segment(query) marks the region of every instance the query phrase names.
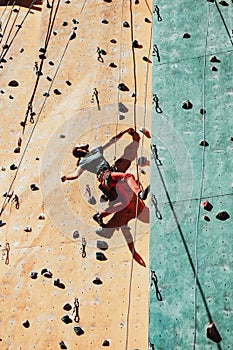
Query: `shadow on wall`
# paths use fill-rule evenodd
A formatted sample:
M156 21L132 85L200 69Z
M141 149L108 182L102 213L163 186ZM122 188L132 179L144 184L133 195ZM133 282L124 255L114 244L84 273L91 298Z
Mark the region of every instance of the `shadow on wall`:
M30 8L31 4L32 4L33 0L3 0L2 2L1 0L0 6L16 6L21 6L26 8ZM33 10L41 11L42 10L41 6L43 2L43 0L35 0L35 1L32 7Z

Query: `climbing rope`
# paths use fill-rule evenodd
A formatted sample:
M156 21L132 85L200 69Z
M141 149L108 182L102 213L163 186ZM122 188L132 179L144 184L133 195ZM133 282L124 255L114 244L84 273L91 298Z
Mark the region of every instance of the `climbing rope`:
M205 171L205 147L203 147L202 153L201 176L200 181L199 196L197 214L195 234L194 254L195 256L195 270L194 293L194 329L193 350L197 349L196 348L197 328L197 298L198 276L198 262L199 264L198 255L198 247L199 229L201 202L203 194L204 175ZM206 83L206 70L207 56L208 40L208 36L210 17L210 5L208 2L207 7L207 11L206 34L205 39L204 58L203 67L202 90L202 107L205 111L205 105ZM203 140L206 140L206 117L204 112L203 114L203 119L202 123L203 131L202 129L203 136Z
M16 1L15 0L9 12L7 20L5 25L4 28L3 32L1 36L0 43L2 42L4 35L8 26L8 24L10 20L11 16L13 12L14 6ZM6 8L5 9L3 12L3 13L5 12ZM1 24L1 26L2 28L3 24ZM1 18L3 16L2 14ZM9 5L9 0L8 3ZM1 20L0 22L1 23Z
M20 9L19 7L19 10L17 12L15 17L13 21L7 37L4 43L4 46L7 46L8 45L8 41L10 37L11 33L13 29L18 16L20 12L21 7ZM3 50L2 53L4 50L3 48Z

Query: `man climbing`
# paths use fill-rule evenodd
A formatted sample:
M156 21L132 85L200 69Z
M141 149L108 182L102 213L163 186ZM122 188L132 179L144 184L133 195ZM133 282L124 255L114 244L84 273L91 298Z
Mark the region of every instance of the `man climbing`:
M113 205L105 211L101 213L97 213L92 217L100 226L104 226L102 219L103 217L122 210L124 208L129 204L130 197L125 192L122 185L125 181L131 190L141 199L146 199L149 191L149 187L144 191L140 189L133 175L124 172L129 168L131 161L135 158L140 138L137 132L135 132L133 128L128 128L112 138L103 146L96 147L89 151L89 145L77 145L74 147L72 152L74 157L78 159L76 170L71 174L61 178L62 182L76 179L86 170L96 174L100 183L99 187L110 200L115 200ZM125 133L129 133L133 137L133 142L128 146L127 146L123 155L120 159L116 161L113 169L109 164L104 157L103 152L110 146L120 139Z

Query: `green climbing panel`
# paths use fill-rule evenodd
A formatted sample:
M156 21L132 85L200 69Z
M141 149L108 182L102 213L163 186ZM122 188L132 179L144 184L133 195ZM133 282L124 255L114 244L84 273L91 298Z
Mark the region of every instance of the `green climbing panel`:
M152 144L156 145L151 162L151 227L150 250L150 269L155 274L151 277L149 312L149 349L161 350L212 349L232 349L233 280L232 269L233 264L232 225L233 209L232 192L232 160L233 138L232 107L233 85L232 73L233 53L233 1L210 1L176 0L172 2L160 0L153 3L153 42L152 103ZM213 321L222 339L208 339L207 334L207 327ZM226 212L229 216L221 220L215 217L220 212ZM210 208L202 206L208 199ZM207 141L206 146L199 145L201 141ZM190 100L190 109L182 108L187 105Z

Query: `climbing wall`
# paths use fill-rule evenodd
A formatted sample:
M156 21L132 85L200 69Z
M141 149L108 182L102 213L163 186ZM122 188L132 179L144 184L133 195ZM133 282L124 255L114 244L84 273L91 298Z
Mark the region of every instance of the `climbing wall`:
M93 147L104 144L117 133L129 127L150 129L151 89L151 7L147 2L115 1L16 0L12 1L0 1L0 55L1 161L0 166L1 194L0 243L1 247L0 346L3 350L62 349L101 349L106 346L112 349L147 349L148 340L149 224L135 219L128 223L128 236L124 236L121 229L115 231L111 238L100 237L96 232L98 225L91 217L107 205L99 200L101 194L95 174L83 174L77 181L61 182L61 176L72 172L77 164L70 151L76 143L87 142ZM139 177L142 186L146 187L150 180L150 140L140 133L141 139L137 157L128 171ZM106 157L111 163L120 156L133 138L126 133L118 142L106 151ZM128 248L128 243L134 244L133 252ZM148 211L149 202L148 198L145 202ZM139 157L145 161L138 164Z
M153 29L152 52L153 57L152 86L152 127L151 202L150 268L151 272L149 314L149 348L158 350L177 349L232 349L232 289L232 159L233 138L232 117L232 79L233 46L232 30L233 6L232 1L190 1L156 1L153 5Z

